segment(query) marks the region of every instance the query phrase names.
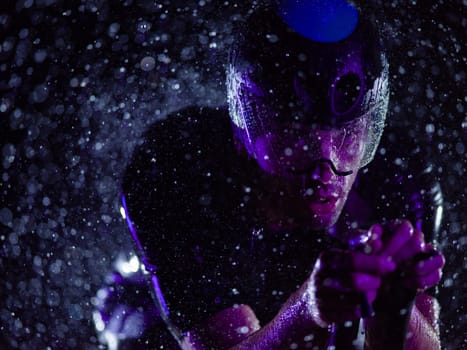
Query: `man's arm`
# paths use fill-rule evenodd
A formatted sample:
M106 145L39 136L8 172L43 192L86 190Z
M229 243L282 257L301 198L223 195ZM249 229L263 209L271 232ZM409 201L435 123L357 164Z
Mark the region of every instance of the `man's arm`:
M408 221L397 221L384 247L378 238L370 241L377 256L354 251L331 250L322 253L316 263L312 273L305 283L287 300L278 313L269 323L258 329L259 324L251 308L244 306L225 310L211 317L200 327L187 337L187 343L193 345L190 349L203 349L207 348L222 349L284 349L294 343L299 346L306 342L319 347L326 347L330 338L328 325L357 319L361 316L361 303L363 294L371 304L379 293L375 305L376 315L368 319L366 349L402 349L405 342L407 349L439 349L439 335L437 331L437 320L439 308L435 300L425 294L420 294L415 298L417 291L436 285L439 281L444 260L443 256L429 245L425 245L421 232L416 231ZM377 237L381 237L381 232L377 233L379 225L375 225L374 230ZM408 333L403 322L408 322ZM406 333L410 336L406 343ZM381 280L385 284L380 287ZM376 247L382 247L381 251Z
M410 350L434 350L441 349L438 320L439 312L439 305L436 299L426 294L421 294L416 297L415 303L411 309L407 327L400 327L402 322L404 322L404 318L399 309L379 314L372 318L368 323L366 342L366 349L386 349L403 348L401 342L405 342L405 349ZM395 327L399 327L398 331L404 333L398 334L394 334Z
M425 294L416 294L438 284L441 278L444 261L444 256L429 244L425 244L423 233L417 230L406 220L390 222L386 228L391 231L383 249L379 254L391 257L397 265L397 270L386 277L380 290L375 305L376 315L367 321L366 349L403 349L405 343L405 349L440 349L440 344L437 320L439 312L439 307L435 299Z
M433 350L441 348L440 342L439 325L439 315L440 307L438 301L434 298L426 294L421 294L417 296L412 312L407 333L406 348L410 350L420 349Z
M357 320L362 316L361 305L364 296L371 303L375 299L377 290L382 276L393 271L395 267L387 258L354 251L348 251L333 249L322 253L316 262L313 271L310 276L297 291L292 294L272 320L261 328L253 312L249 307L245 306L224 310L210 318L200 327L189 334L192 348L199 349L211 348L220 349L282 349L287 348L294 343L298 346L303 346L308 343L321 348L327 346L330 341L329 326L334 323L342 323L349 320ZM376 244L373 239L371 244Z
M246 305L239 305L222 311L211 317L201 326L187 333L185 348L190 350L215 349L245 350L254 349L283 349L288 348L294 343L303 347L307 342L324 348L329 341L329 333L326 327L322 328L307 319L306 312L300 296L300 291L296 291L283 306L273 320L261 327L252 309Z

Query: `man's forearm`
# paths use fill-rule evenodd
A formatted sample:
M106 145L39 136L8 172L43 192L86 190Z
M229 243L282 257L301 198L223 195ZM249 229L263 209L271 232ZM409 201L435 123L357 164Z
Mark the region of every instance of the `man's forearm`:
M406 331L408 327L410 312L411 314L412 304L400 308L396 308L387 311L379 312L374 316L368 319L367 318L365 341L365 350L371 350L376 349L380 350L405 349L404 347L406 335Z
M209 318L201 327L197 327L187 334L184 349L196 350L213 349L247 350L271 350L276 349L280 350L288 348L294 343L300 348L304 348L306 344L325 348L329 341L329 332L327 328L316 325L311 318L306 301L301 293L296 293L291 296L278 313L270 322L260 328L259 323L251 308L246 305L240 305L224 310Z
M240 343L231 348L230 350L271 350L276 349L280 350L290 348L290 345L295 343L300 348L307 344L318 345L320 348L328 343L329 339L329 333L327 328L322 328L309 322L304 319L303 311L298 304L292 305L287 305L287 308L283 308L274 319L256 332L245 339Z
M430 321L416 305L413 308L409 326L407 331L406 350L437 350L441 348L439 330L437 322Z
M430 314L439 312L434 309L419 311L418 303L409 310L394 310L394 312L386 312L376 316L368 321L365 344L365 349L393 349L397 348L402 349L405 343L405 350L436 350L440 349L440 341L438 327L437 323L425 315L428 311ZM408 311L410 312L410 320L404 320L403 314ZM438 304L433 303L433 308Z

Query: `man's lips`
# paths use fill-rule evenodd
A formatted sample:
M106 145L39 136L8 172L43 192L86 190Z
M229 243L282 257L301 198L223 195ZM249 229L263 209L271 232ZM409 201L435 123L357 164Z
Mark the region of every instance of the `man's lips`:
M326 188L323 186L319 186L311 189L312 194L308 197L309 199L309 206L312 211L316 214L322 214L329 213L336 210L337 206L340 196L338 192L335 188Z
M315 197L317 197L319 199L334 199L339 198L339 194L337 190L338 189L327 187L319 186L315 191Z
M318 214L325 214L330 213L336 211L338 202L339 201L339 197L325 197L313 196L309 202L309 207L313 213Z
M333 186L315 185L316 186L311 186L306 189L303 191L303 195L314 200L323 202L332 200L340 197L339 191L337 186Z

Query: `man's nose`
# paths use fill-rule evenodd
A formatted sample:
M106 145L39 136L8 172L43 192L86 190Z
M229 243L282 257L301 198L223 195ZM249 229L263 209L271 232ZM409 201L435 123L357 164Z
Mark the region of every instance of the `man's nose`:
M323 158L331 160L332 159L333 149L333 144L332 133L331 131L323 130L316 130L314 136L319 144L320 154L320 158Z
M311 176L313 180L316 180L324 184L329 184L334 175L332 168L330 164L327 160L328 159L320 159L316 164L316 165L312 171Z

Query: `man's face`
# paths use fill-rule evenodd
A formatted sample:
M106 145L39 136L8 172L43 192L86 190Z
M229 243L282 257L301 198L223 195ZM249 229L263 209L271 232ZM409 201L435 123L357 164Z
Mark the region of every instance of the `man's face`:
M288 70L271 77L248 74L244 76L240 91L241 105L251 113L253 125L247 125L246 129L250 132L248 142L249 151L254 157L263 171L274 177L284 193L280 199L284 204L283 211L288 211L287 216L297 222L319 229L327 228L336 222L341 212L353 183L365 151L368 122L367 115L361 115L359 107L363 98L364 81L359 53L352 52L340 58L338 64L324 74L326 64L320 60L312 66L317 70L303 71Z
M371 161L383 129L389 93L387 82L387 64L378 77L371 75L359 46L351 43L346 46L337 46L325 51L308 50L304 53L287 51L284 57L261 55L261 62L247 59L238 65L234 62L229 68L227 76L228 96L231 118L238 137L263 171L276 179L280 187L285 189L280 201L288 201L291 205L283 205L289 217L317 228L327 228L337 221L356 176L358 169Z
M335 167L347 161L350 153L353 161L357 162L361 159L364 136L364 132L350 135L342 139L335 137L336 130L323 130L315 129L300 133L292 137L283 132L270 133L257 138L254 147L257 162L261 169L275 179L282 193L281 199L285 204L286 215L297 223L304 224L318 230L330 227L337 221L356 177L357 170L341 175ZM318 149L321 154L316 154Z

